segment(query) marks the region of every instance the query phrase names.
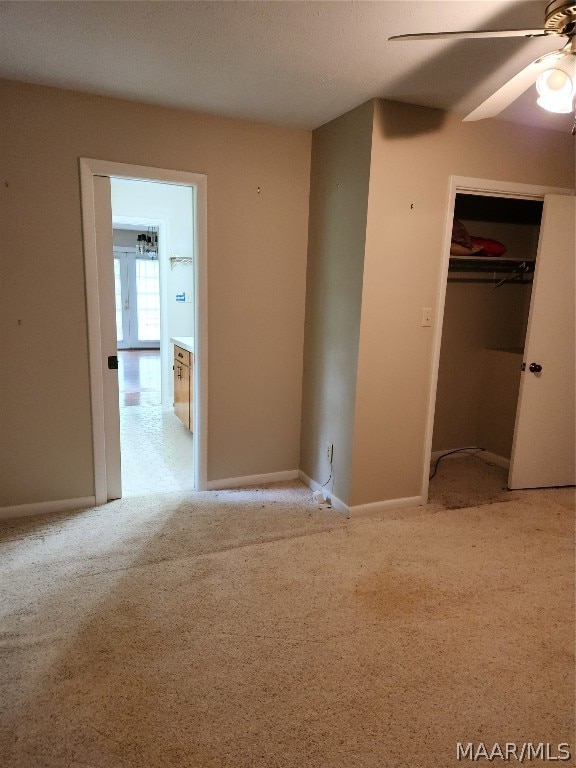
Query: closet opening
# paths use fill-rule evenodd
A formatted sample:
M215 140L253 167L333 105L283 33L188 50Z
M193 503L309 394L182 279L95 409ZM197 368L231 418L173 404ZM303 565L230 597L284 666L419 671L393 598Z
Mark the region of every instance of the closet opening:
M453 225L447 276L431 449L431 476L440 459L472 455L507 470L511 461L523 361L543 207L543 199L522 199L485 194L456 192L453 210ZM459 463L445 461L445 472L458 470Z

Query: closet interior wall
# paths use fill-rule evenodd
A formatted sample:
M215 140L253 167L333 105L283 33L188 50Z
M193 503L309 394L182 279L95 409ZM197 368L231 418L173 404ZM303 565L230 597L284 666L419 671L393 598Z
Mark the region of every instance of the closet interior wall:
M433 452L448 451L468 446L478 446L508 462L511 454L522 361L531 296L531 274L521 280L506 280L502 285L495 287L508 274L500 272L476 273L449 271L444 314L432 448ZM464 223L470 235L497 240L508 247L501 259L535 260L537 248L542 205L533 201L520 205L521 201L468 195L457 195L454 215Z

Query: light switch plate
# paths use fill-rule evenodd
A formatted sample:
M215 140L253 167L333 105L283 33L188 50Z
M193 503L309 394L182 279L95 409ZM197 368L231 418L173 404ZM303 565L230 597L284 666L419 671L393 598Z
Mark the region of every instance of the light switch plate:
M432 323L432 308L422 308L421 325L423 327L431 327Z

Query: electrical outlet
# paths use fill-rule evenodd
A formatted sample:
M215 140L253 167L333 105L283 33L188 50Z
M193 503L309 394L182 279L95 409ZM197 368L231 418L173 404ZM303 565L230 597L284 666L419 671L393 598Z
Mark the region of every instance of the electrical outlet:
M421 327L431 327L432 321L432 308L422 308Z
M333 459L333 443L327 441L326 446L326 456L329 463L331 466Z

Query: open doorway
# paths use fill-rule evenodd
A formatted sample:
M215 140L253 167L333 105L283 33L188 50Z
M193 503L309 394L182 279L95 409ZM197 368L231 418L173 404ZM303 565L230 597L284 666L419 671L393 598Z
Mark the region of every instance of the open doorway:
M94 160L81 160L81 169L93 419L95 493L97 504L124 495L203 489L206 484L206 370L205 366L206 310L206 181L203 175L125 165ZM174 344L183 338L193 347L195 364L190 386L194 388L194 431L186 430L174 412ZM139 235L145 236L152 231L158 239L156 253L139 252Z
M174 412L174 377L169 362L172 357L172 338L184 336L194 341L194 197L192 187L148 181L112 177L110 181L113 231L116 327L118 362L122 496L190 490L194 488L193 457L193 433L181 424ZM194 385L190 381L189 396Z
M452 177L435 344L423 496L427 495L429 481L434 479L441 458L466 456L486 460L499 468L499 490L569 485L574 483L574 437L565 414L573 408L574 366L573 278L574 208L571 191ZM445 471L464 466L462 457L458 462L445 462ZM469 476L462 481L468 488L472 482Z

